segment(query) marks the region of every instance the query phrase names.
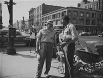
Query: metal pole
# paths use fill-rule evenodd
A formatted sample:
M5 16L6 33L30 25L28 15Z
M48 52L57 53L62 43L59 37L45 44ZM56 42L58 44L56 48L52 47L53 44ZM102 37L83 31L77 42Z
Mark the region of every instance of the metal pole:
M9 21L9 25L10 23L9 29L8 42L8 46L6 52L8 54L16 54L16 51L14 47L14 39L16 36L16 30L17 29L13 28L13 4L17 4L12 2L14 1L12 0L8 1L10 2L5 1L5 4L7 4L10 18Z

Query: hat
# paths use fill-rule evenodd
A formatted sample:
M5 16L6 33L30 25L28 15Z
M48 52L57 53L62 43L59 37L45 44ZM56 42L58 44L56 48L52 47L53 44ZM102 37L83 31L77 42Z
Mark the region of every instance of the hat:
M52 20L48 20L46 24L53 24L53 21Z

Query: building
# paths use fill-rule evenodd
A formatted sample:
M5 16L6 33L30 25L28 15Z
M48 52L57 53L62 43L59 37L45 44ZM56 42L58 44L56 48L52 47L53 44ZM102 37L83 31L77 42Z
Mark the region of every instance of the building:
M14 23L13 26L15 28L19 30L19 21L17 20L18 21Z
M102 16L101 15L102 19L102 27L103 25L103 0L93 0L93 2L91 2L83 4L83 2L84 0L83 1L77 5L79 6L77 7L81 8L90 9L97 10L101 10ZM102 30L103 32L103 27ZM85 0L86 1L88 0Z
M48 5L44 3L35 8L31 8L29 12L29 20L30 24L28 25L32 26L33 25L38 26L42 26L42 15L50 12L61 8L64 8L60 6Z
M81 8L73 7L65 7L67 8L62 8L51 12L47 13L42 16L42 24L45 25L45 22L50 19L52 19L54 22L54 26L58 25L62 25L61 20L64 15L68 15L71 19L70 21L74 24L79 32L84 31L90 32L88 31L95 32L100 31L102 23L102 14L100 10L94 10Z
M29 12L29 26L33 26L34 18L34 12L35 8L31 8Z
M91 1L86 0L82 0L80 3L79 2L77 7L84 8L85 8L85 4L91 3Z
M80 3L79 2L79 6L78 7L82 8L91 9L98 10L102 10L102 8L103 2L102 4L103 1L101 0L95 0L92 2L87 2L87 0L84 1L84 0Z
M0 29L2 29L2 3L0 3Z
M29 27L29 20L28 19L24 20L24 23L23 20L18 21L17 19L17 23L16 21L13 25L15 29L16 28L18 30L28 31Z

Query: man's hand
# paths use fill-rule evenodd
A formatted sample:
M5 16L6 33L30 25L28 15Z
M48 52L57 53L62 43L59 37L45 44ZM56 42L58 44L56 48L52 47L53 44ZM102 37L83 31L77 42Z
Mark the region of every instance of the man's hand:
M36 49L35 53L36 52L38 55L39 53L39 49Z

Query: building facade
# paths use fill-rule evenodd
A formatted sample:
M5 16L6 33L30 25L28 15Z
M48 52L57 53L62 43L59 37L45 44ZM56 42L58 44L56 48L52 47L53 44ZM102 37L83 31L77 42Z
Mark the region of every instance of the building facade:
M17 19L17 23L16 21L13 25L17 30L25 31L28 31L29 29L29 20L28 19L26 20L23 21L23 20L18 21Z
M78 4L81 4L77 7L88 9L101 10L102 10L103 0L95 0L92 2L87 2L87 0L86 1L86 3L84 0L80 3Z
M85 31L89 32L89 31L93 32L97 32L99 30L100 31L102 23L102 14L100 10L93 10L80 8L74 7L65 7L67 8L63 8L58 10L53 11L43 15L42 18L42 24L45 25L46 21L50 19L52 19L54 22L54 26L58 25L62 25L62 24L61 20L64 15L68 15L70 17L70 21L75 25L78 31Z
M34 12L35 8L31 8L29 12L29 26L32 26L33 25L34 17Z
M30 9L29 14L29 18L30 26L34 25L35 26L42 26L42 15L50 12L61 8L64 8L60 6L48 5L44 3L35 8Z
M2 3L0 3L0 29L2 29Z

